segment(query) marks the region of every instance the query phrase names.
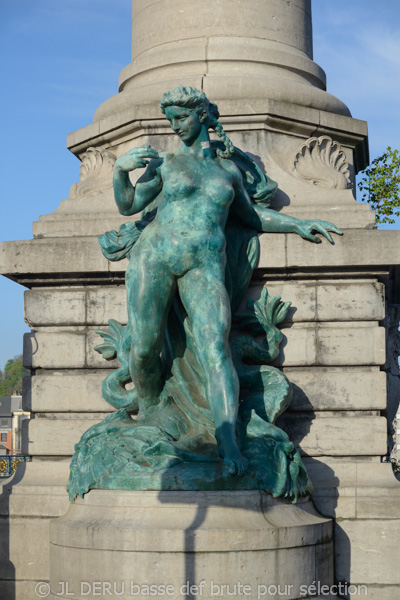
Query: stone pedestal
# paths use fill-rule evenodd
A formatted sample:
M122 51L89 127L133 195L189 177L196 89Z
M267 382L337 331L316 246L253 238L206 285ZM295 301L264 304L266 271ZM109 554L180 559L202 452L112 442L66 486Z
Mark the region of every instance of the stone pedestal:
M263 492L144 492L94 490L72 503L66 515L52 522L50 537L50 583L53 597L66 599L73 594L75 599L106 597L108 585L112 594L126 600L133 597L142 600L151 596L181 600L207 600L211 598L261 598L297 600L303 590L317 580L330 587L333 581L332 522L316 513L309 499L295 505L275 499Z

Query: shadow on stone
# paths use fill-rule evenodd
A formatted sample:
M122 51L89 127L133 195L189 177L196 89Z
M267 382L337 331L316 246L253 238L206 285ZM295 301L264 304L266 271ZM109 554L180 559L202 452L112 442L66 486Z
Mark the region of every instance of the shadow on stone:
M5 479L0 481L2 485L2 492L0 496L0 547L1 551L0 558L0 596L1 600L16 600L16 583L15 578L16 574L16 570L10 556L11 540L10 507L10 497L13 487L21 482L25 474L26 468L26 463L19 463L16 472L9 480Z

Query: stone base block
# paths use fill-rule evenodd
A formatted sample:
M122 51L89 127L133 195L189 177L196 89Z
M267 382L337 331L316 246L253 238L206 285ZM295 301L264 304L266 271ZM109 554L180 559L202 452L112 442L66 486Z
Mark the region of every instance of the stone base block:
M205 600L230 596L256 598L280 598L283 594L289 600L305 597L304 590L316 580L332 586L333 570L332 526L330 520L318 516L308 498L294 505L258 491L230 492L148 492L94 490L72 503L66 515L52 522L50 530L50 586L54 598L97 598L100 592L106 597L109 589L123 599L135 597L141 599L152 595L180 600Z

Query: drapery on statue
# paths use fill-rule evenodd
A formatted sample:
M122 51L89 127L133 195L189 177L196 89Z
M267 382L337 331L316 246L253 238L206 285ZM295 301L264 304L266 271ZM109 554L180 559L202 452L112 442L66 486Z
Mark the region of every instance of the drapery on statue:
M111 319L109 329L100 332L105 342L96 348L107 359L118 358L122 366L103 381L103 397L118 410L87 431L75 448L68 488L71 498L92 488L131 489L264 489L276 496L296 497L309 493L312 488L300 458L286 434L273 423L291 401L291 386L280 370L266 364L277 356L282 335L277 326L284 318L290 305L270 296L265 288L258 302L248 301L248 310L241 314L235 313L249 283L258 258L258 232L293 232L313 242L320 242L316 232L333 242L329 232L342 233L331 222L300 220L267 208L278 185L267 177L247 155L234 147L218 121L218 108L198 89L181 86L164 94L160 108L183 143L177 151L160 153L148 146L132 149L116 160L114 168L114 195L120 213L128 216L143 212L141 220L121 226L119 232L108 232L99 238L103 252L110 261L129 257L126 280L129 323L126 328ZM231 314L249 331L267 336L261 345L248 334L230 339ZM129 171L147 167L134 188L130 181ZM209 128L214 129L222 142L210 141ZM130 413L138 410L137 420L133 420ZM135 389L125 388L132 381Z

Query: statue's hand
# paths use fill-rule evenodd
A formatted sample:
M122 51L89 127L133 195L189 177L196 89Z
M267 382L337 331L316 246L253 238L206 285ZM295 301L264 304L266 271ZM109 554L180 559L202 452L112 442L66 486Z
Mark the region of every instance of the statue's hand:
M329 232L335 233L339 235L343 235L343 232L336 226L331 222L316 220L303 220L296 224L295 232L299 234L302 237L316 243L321 243L322 239L312 233L319 233L326 238L329 242L333 243L333 240Z
M145 145L140 147L131 149L126 153L116 160L114 168L126 172L133 171L134 169L146 167L151 159L159 158L159 153L148 145Z

